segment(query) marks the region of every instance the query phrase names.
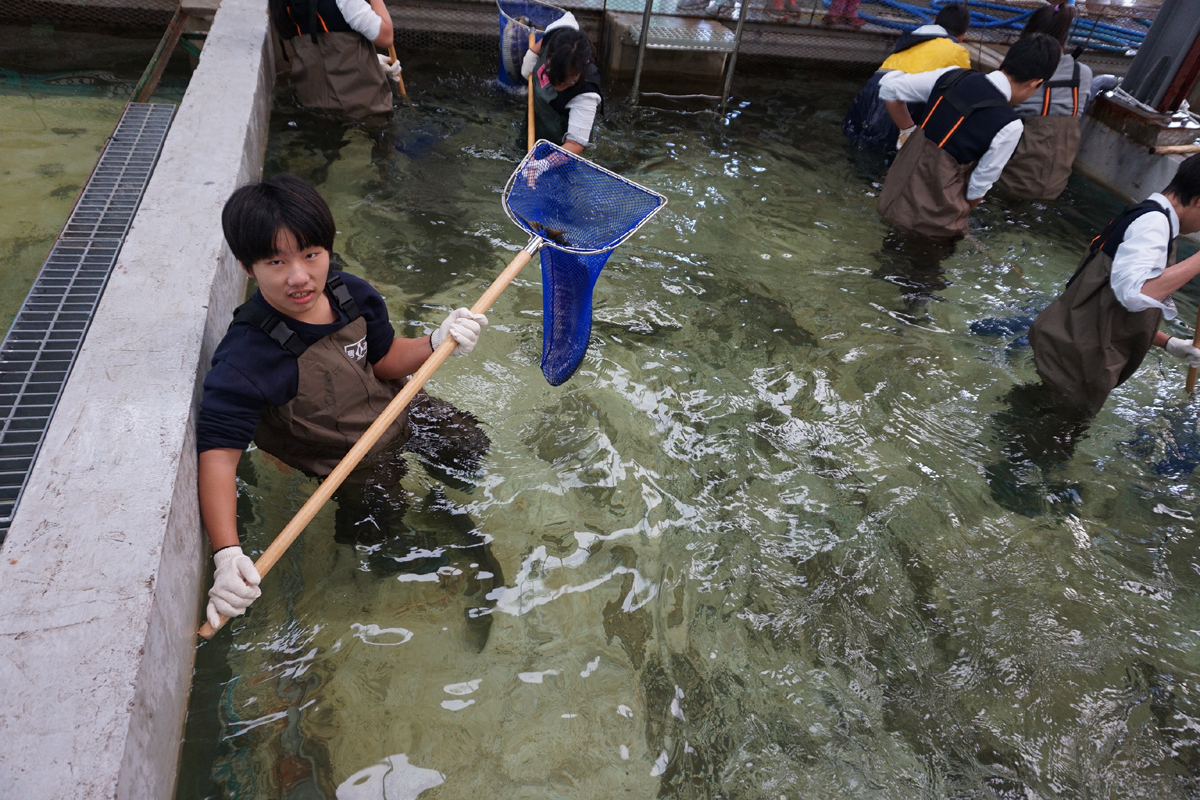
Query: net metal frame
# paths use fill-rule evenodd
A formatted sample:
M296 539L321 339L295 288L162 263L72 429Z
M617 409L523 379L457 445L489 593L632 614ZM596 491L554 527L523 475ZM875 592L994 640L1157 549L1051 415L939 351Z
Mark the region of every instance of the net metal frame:
M542 139L537 141L509 177L503 193L503 207L506 215L512 223L540 241L542 246L577 255L593 255L611 251L625 242L666 206L668 201L665 195L645 187L547 140ZM539 151L544 152L543 145L572 161L580 162L587 167L627 186L641 194L655 198L658 202L637 224L613 241L599 248L584 248L561 244L534 229L522 216L514 212L510 205L513 190L518 180L525 180L525 170L537 157Z
M541 0L517 0L520 4L525 5L538 6L556 14L556 19L566 13L567 9ZM526 35L532 30L517 18L512 16L506 11L506 7L512 0L496 0L496 5L499 13L507 19L513 24L518 25L526 29Z

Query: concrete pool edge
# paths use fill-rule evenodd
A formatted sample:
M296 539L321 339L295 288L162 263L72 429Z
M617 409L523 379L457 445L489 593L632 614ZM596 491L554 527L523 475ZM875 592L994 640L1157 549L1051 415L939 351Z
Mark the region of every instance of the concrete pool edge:
M222 241L219 212L232 188L260 175L266 141L274 72L265 5L253 0L224 0L185 96L61 400L0 557L0 728L7 744L0 765L0 786L14 797L169 797L174 793L206 564L195 493L194 415L207 362L243 294L244 278Z

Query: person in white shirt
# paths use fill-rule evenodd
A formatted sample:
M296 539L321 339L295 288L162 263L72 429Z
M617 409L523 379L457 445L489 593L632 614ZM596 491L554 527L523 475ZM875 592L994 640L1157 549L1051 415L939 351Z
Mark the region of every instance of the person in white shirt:
M1187 340L1170 337L1157 329L1161 320L1177 317L1171 294L1200 273L1200 253L1174 264L1174 242L1178 236L1200 231L1200 154L1183 161L1167 188L1128 208L1094 240L1063 294L1038 316L1029 333L1038 372L1044 383L1056 389L1069 404L1096 414L1114 388L1130 378L1154 344L1164 348L1168 354L1185 359L1192 368L1200 368L1200 351Z
M1056 6L1046 4L1033 12L1022 34L1043 33L1054 37L1063 50L1056 72L1037 94L1014 108L1022 119L1024 128L1021 140L997 182L999 188L1017 197L1048 200L1057 198L1067 186L1081 138L1080 118L1086 109L1092 82L1092 70L1066 51L1075 11L1072 6L1062 3Z
M594 61L591 45L572 13L568 12L546 28L545 35L529 49L522 64L521 77L533 75L535 124L535 138L547 140L579 155L590 145L596 118L603 108L599 71Z
M314 110L340 112L356 119L363 119L392 112L393 100L389 79L400 73L400 63L389 64L389 57L376 52L375 48L392 46L394 34L392 20L383 0L269 0L271 15L285 58L291 65L290 76L301 104Z
M879 95L900 130L899 152L888 173L879 200L879 214L897 228L932 237L956 237L966 234L969 214L980 203L1001 172L1020 139L1023 125L1011 107L1029 98L1053 75L1062 51L1057 41L1042 33L1021 38L1010 48L999 70L988 75L954 67L913 74L892 71L879 82ZM925 103L928 110L919 125L909 116L908 102Z

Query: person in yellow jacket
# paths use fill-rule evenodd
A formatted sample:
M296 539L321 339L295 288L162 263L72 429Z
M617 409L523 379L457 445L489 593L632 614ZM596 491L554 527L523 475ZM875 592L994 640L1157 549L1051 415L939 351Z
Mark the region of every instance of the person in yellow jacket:
M879 83L885 75L892 71L916 73L951 67L970 68L970 55L961 43L970 25L970 13L964 4L951 4L943 7L937 14L934 24L922 26L903 35L898 41L893 51L854 99L842 125L843 132L853 144L889 151L895 150L899 131L879 96ZM913 108L912 113L916 117L921 109Z

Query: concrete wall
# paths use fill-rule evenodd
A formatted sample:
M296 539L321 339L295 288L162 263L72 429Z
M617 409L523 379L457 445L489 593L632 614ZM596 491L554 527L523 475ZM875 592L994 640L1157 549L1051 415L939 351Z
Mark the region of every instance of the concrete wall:
M173 795L202 598L206 551L198 517L195 483L194 419L202 374L244 288L243 277L224 244L219 225L219 210L234 187L260 175L273 77L265 3L260 0L223 0L199 63L65 391L0 558L0 798L167 798Z
M1172 179L1183 157L1175 155L1152 155L1146 146L1132 141L1089 114L1084 117L1080 147L1073 167L1086 177L1127 201L1141 201L1151 193L1161 191Z

